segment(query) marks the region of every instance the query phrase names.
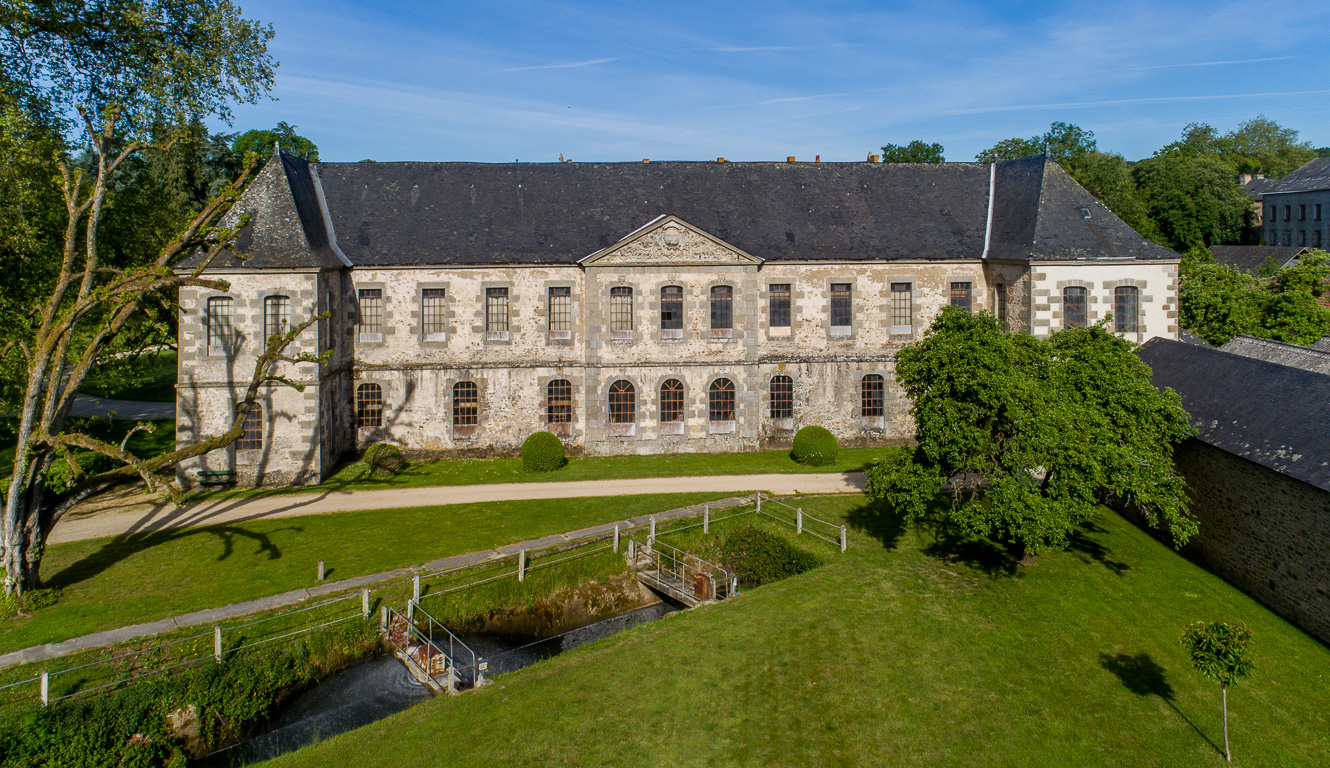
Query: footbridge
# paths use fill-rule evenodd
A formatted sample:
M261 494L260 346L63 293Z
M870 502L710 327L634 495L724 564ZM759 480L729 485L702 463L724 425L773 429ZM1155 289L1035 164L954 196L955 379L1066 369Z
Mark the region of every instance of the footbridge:
M630 539L628 561L637 573L639 582L660 593L690 607L724 600L737 595L737 577L726 569L671 545L658 541L651 535L645 545L639 546Z

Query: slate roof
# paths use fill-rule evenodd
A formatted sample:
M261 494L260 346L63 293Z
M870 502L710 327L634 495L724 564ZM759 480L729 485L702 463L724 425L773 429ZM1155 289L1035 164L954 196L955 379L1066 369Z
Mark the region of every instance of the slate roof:
M1239 335L1219 347L1222 351L1278 364L1330 375L1330 352L1307 346L1303 346L1243 335ZM1330 430L1330 423L1325 427Z
M1330 492L1330 397L1330 376L1163 338L1153 338L1138 349L1138 356L1153 369L1152 382L1157 388L1171 388L1178 393L1202 442Z
M1284 177L1276 184L1264 190L1263 195L1324 190L1330 190L1330 158L1316 158Z
M1241 185L1245 193L1254 200L1261 200L1264 193L1277 184L1278 180L1262 176L1252 178Z
M1323 351L1330 352L1330 336L1325 336L1312 344L1312 348Z
M1195 334L1184 329L1179 329L1179 341L1186 344L1205 347L1206 348L1213 348L1211 344Z
M338 265L337 247L356 266L527 264L572 264L620 240L661 215L673 215L760 259L814 261L979 259L983 254L989 212L990 164L749 163L698 162L502 164L464 163L328 163L313 165L284 156L263 170L268 183L285 177L289 193L258 180L238 206L254 215L253 232L239 246L254 256L244 267L261 268L302 264L322 267ZM991 259L1177 259L1175 253L1144 240L1084 191L1058 165L1039 156L997 165ZM293 230L293 215L303 227L303 245L277 230ZM325 231L318 189L326 201L333 232Z
M1213 245L1208 248L1217 263L1251 274L1257 274L1260 268L1264 266L1268 258L1274 258L1282 267L1309 249L1305 247L1256 245Z

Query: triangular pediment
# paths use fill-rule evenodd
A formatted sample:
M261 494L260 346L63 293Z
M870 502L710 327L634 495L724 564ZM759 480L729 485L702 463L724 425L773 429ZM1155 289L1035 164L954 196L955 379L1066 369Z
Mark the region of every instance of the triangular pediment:
M586 266L660 266L725 265L754 266L762 264L762 260L672 215L662 215L610 246L583 258L580 263Z

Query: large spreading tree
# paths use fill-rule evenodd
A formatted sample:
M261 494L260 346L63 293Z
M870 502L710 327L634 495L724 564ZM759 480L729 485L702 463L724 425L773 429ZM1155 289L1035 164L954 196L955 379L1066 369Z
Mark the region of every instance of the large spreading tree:
M173 147L210 115L229 119L232 104L253 101L271 88L274 63L266 51L271 29L246 18L230 0L27 0L0 8L0 96L3 100L0 175L8 218L0 232L0 255L19 298L4 297L0 355L4 410L17 413L17 442L12 473L5 490L0 545L6 594L38 586L40 563L49 531L77 501L131 478L179 494L166 470L183 460L225 446L238 439L260 386L281 379L279 365L306 360L286 356L285 348L315 317L267 340L228 430L161 456L143 459L120 445L97 439L69 416L75 395L91 370L160 335L163 319L153 308L169 307L175 289L189 285L225 290L228 284L202 274L211 259L230 248L237 231L218 225L240 195L255 166L253 159L235 179L207 187L217 194L170 221L131 216L120 219L126 248L107 248L118 203L131 201L147 177L129 171L144 158ZM79 472L78 452L93 452L114 466L90 476ZM189 253L203 256L191 271L175 268ZM58 461L67 471L53 473Z
M1179 546L1195 532L1184 484L1173 465L1172 447L1193 433L1177 394L1153 387L1148 367L1133 354L1132 345L1099 326L1061 330L1046 340L1003 332L994 316L947 306L920 340L897 355L896 377L911 400L918 448L898 451L869 469L869 494L888 503L909 520L927 516L938 490L950 489L946 520L964 535L985 537L1008 546L1018 555L1064 546L1076 527L1108 503L1129 507L1168 532Z

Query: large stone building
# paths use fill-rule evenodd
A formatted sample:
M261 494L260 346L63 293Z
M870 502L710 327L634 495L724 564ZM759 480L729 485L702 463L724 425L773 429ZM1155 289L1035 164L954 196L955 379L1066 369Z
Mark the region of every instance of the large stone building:
M1330 244L1330 158L1315 158L1262 191L1260 200L1265 209L1263 226L1266 244L1324 249Z
M907 404L893 378L894 353L920 336L945 304L995 313L1007 328L1038 334L1113 317L1113 328L1133 341L1176 336L1177 254L1142 239L1044 156L997 164L669 163L614 164L308 163L281 155L267 164L230 216L250 215L233 255L214 263L208 273L229 280L229 291L181 290L178 441L189 442L227 427L267 334L324 310L332 314L301 335L294 350L328 355L327 364L286 364L282 373L304 390L266 384L240 444L194 460L181 470L187 482L201 470L235 470L245 483L301 483L322 480L341 457L381 440L415 451L481 455L513 452L530 433L547 428L563 437L571 451L598 454L736 451L788 445L797 427L820 423L848 444L872 444L911 435Z

